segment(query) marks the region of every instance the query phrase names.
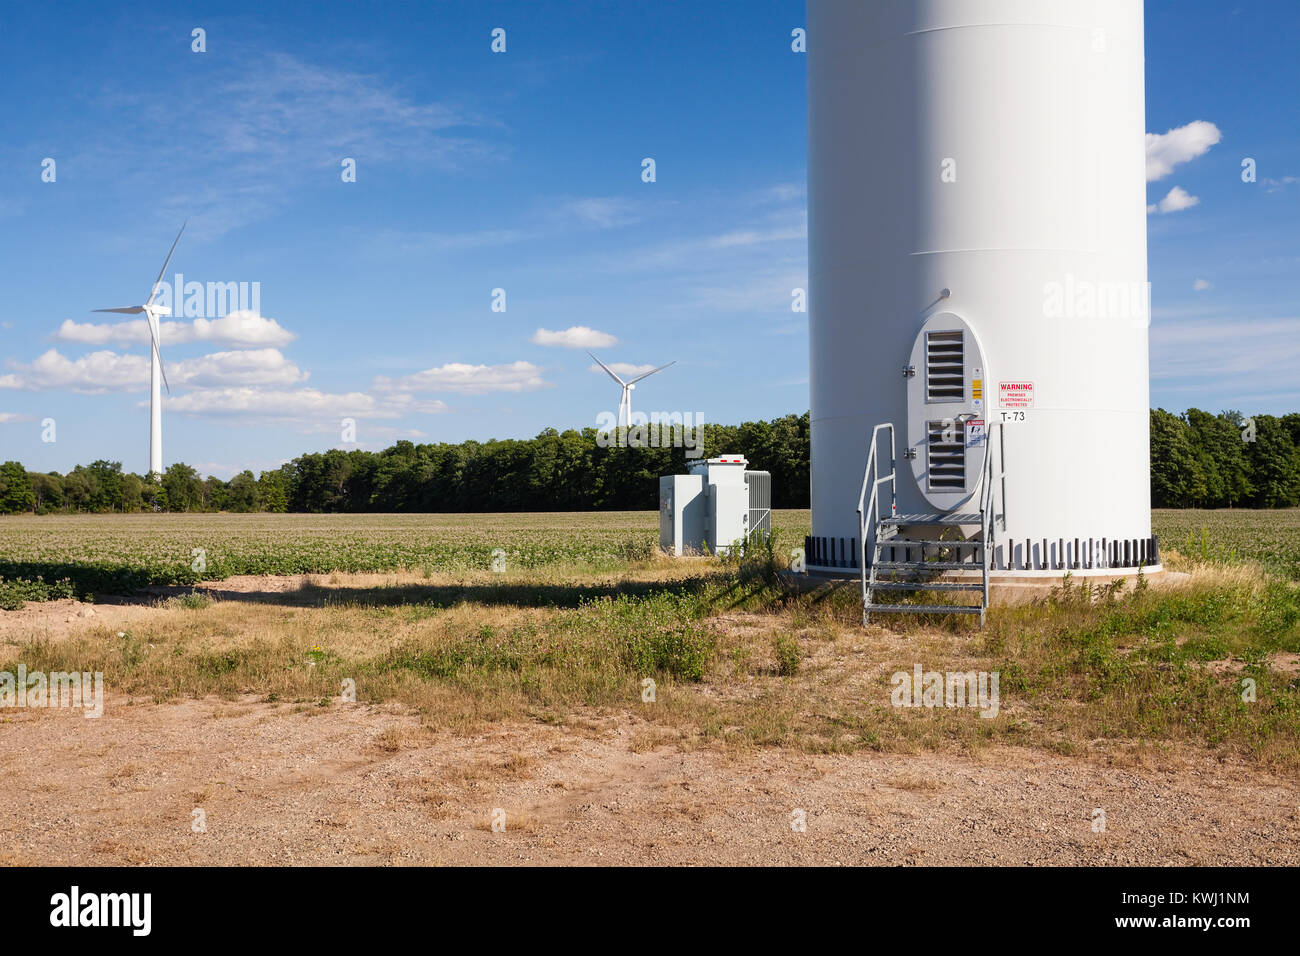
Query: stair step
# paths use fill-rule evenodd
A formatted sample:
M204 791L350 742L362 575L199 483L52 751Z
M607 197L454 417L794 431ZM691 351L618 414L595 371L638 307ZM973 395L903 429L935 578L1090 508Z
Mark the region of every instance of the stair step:
M873 566L880 570L907 570L922 573L937 571L959 570L982 571L982 565L974 562L953 562L949 561L921 562L906 562L878 561Z
M909 604L868 604L863 607L868 614L875 612L898 613L969 613L980 614L983 609L977 605L931 605Z
M878 538L874 544L877 549L888 547L953 547L980 548L985 543L980 539L971 539L944 541L935 540L890 537L886 538Z
M942 513L922 513L902 514L880 518L879 524L884 525L950 525L983 524L983 516L978 513L966 513L944 512Z
M936 582L914 581L883 581L877 580L868 584L870 590L955 591L972 591L983 592L982 582Z

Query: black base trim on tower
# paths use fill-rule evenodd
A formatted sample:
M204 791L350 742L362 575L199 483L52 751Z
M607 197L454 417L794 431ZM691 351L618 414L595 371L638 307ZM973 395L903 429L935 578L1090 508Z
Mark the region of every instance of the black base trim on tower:
M1147 538L1047 539L1006 539L995 542L994 570L1023 570L1096 571L1100 570L1131 571L1160 564L1158 536L1154 534ZM804 551L806 564L815 568L854 570L859 568L859 546L857 537L810 536L805 537ZM972 559L972 569L980 565Z
M804 545L805 561L809 566L858 569L859 546L857 537L844 538L842 537L806 536Z

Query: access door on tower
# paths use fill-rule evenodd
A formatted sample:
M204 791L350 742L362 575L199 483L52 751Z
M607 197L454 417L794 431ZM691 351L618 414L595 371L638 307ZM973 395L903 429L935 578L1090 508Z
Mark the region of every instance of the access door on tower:
M939 511L958 511L978 489L987 449L986 406L984 388L986 377L982 349L971 327L961 317L945 311L928 319L916 338L906 371L908 396L907 444L905 452L919 487L928 501Z

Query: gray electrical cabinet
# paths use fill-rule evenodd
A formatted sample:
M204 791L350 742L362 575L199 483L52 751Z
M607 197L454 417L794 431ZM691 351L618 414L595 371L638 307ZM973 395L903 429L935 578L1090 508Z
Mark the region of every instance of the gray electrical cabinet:
M749 539L755 534L770 535L771 481L769 472L747 471L747 460L738 455L724 455L716 458L690 464L690 474L666 476L660 478L660 544L662 549L676 556L693 553L727 554L736 545Z

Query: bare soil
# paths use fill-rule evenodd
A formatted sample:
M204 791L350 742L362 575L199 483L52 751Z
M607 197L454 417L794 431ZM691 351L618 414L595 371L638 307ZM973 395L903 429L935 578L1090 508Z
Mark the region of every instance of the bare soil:
M726 753L663 743L660 731L629 714L592 714L569 727L519 723L469 737L428 729L398 707L334 704L328 707L205 699L166 704L129 703L109 698L103 718L89 720L72 711L10 711L0 729L0 864L282 865L287 864L767 864L1292 865L1300 863L1300 793L1293 782L1203 755L1170 753L1161 766L1119 766L1014 747L963 753L809 755L770 749ZM1094 810L1105 810L1105 832L1094 832ZM492 831L493 811L504 811L504 831ZM195 810L202 810L207 832L194 832ZM807 830L792 826L802 810Z

